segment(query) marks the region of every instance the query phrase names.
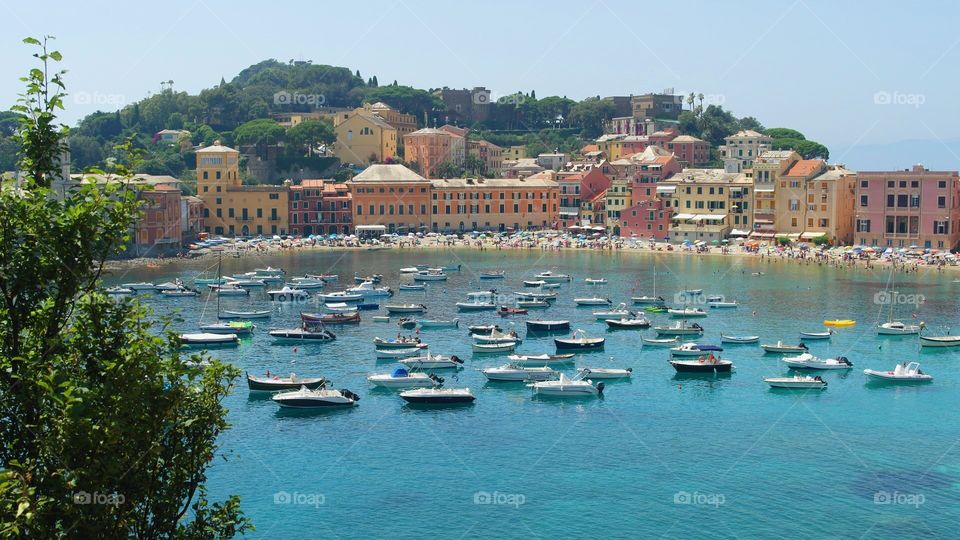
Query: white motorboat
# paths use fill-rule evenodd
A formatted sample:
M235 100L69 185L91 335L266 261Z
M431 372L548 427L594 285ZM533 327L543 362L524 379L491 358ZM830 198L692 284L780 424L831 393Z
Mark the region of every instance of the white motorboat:
M484 280L501 279L505 279L505 273L502 269L497 271L481 271L479 274L479 279Z
M424 347L416 346L412 347L399 349L376 349L375 353L377 359L399 359L416 357L422 354Z
M229 283L225 285L209 285L207 286L213 288L218 296L249 296L250 293L248 289L233 285Z
M461 404L471 403L476 399L469 388L419 388L402 392L398 395L410 404L419 405L438 405Z
M360 294L363 298L385 297L393 296L393 291L388 287L376 287L372 281L364 281L364 282L354 287L346 289L347 294Z
M229 346L239 344L240 338L234 333L227 334L205 333L185 333L179 335L179 340L182 346L208 347L211 346Z
M356 304L349 304L342 302L335 302L331 303L324 303L324 309L329 312L334 313L350 313L357 312L358 308Z
M154 290L159 291L157 292L172 290L177 290L182 288L182 284L177 279L177 282L166 282L155 285Z
M514 293L518 300L530 299L535 300L541 300L549 302L555 300L558 296L556 292L547 293L543 292L526 292L520 291Z
M313 280L302 278L295 278L287 285L294 288L307 290L311 290L324 288L326 284L323 280Z
M920 347L960 347L960 336L926 336L920 333Z
M671 347L676 345L679 341L679 337L665 338L650 338L642 337L641 342L646 345L663 347L661 346L667 346Z
M429 353L424 356L407 357L398 361L409 368L422 369L457 369L461 368L464 361L455 355L448 356L438 355L434 355Z
M557 380L541 381L526 385L531 388L538 394L554 396L596 396L602 394L605 384L601 381L595 385L591 380L583 378L583 375L579 373L572 378L568 378L562 372Z
M761 337L754 335L727 335L721 334L721 343L746 344L753 343L757 343Z
M785 344L781 341L777 341L777 344L761 344L761 348L763 348L765 352L772 353L801 353L805 352L809 349L805 344L801 343L797 345L789 345Z
M548 282L541 280L525 280L521 283L526 287L536 288L541 287Z
M608 298L592 297L586 297L582 298L574 298L574 302L579 306L590 306L607 305L611 305L612 301Z
M283 302L287 301L306 300L310 295L306 290L292 288L284 285L281 289L266 291L271 300Z
M618 306L610 310L598 311L592 313L597 320L602 320L615 319L613 320L625 319L635 314L627 309L626 303L620 303Z
M687 342L670 349L671 355L673 357L705 357L714 353L722 352L723 348L719 346L706 344L700 344L692 342Z
M828 329L827 331L821 332L800 332L800 340L819 340L830 339L833 333L832 329Z
M388 313L392 314L397 313L423 313L427 311L426 305L421 304L388 304L384 306Z
M471 338L477 343L508 343L512 342L517 343L521 341L516 331L504 332L495 330L488 334L471 334Z
M570 282L572 278L568 275L564 274L559 274L548 271L535 275L535 279L549 283L553 283Z
M438 386L443 384L443 379L431 373L425 373L421 371L411 371L404 367L400 368L398 367L390 373L381 373L370 375L367 379L372 385L384 388L425 388L429 386Z
M705 317L708 315L706 311L701 308L682 308L678 309L668 309L667 311L672 317L679 318L693 318L698 317L700 318Z
M689 324L684 320L679 320L671 325L665 326L657 326L653 328L659 336L670 336L693 335L698 335L703 334L704 330L700 325L695 323Z
M458 302L455 304L459 311L480 311L493 310L497 309L497 305L491 302L475 301L470 301L466 302Z
M804 376L798 375L790 377L767 377L762 380L773 388L794 389L825 389L828 383L819 376Z
M402 274L414 274L426 268L420 268L413 266L415 267L403 267L398 270Z
M426 286L423 284L401 284L397 287L399 291L421 291L421 292L426 290Z
M559 372L550 367L545 365L537 367L527 367L514 363L509 363L501 366L483 369L482 372L487 379L491 381L516 381L527 382L553 380L559 378Z
M277 342L302 343L323 343L335 340L335 335L328 330L322 328L308 327L269 330L268 334Z
M650 328L650 321L649 321L641 316L630 319L621 316L619 319L605 319L604 322L611 328L620 328L637 329Z
M693 297L703 294L703 289L686 289L688 290L683 290L678 293L682 296Z
M313 390L303 387L301 389L289 392L277 393L271 399L280 406L286 408L309 409L332 407L340 407L353 406L360 398L354 393L345 389L330 389L322 388Z
M783 357L782 359L785 365L792 369L840 370L852 369L853 365L846 357L841 356L834 359L821 359L809 353L804 353L793 357Z
M337 291L339 292L327 293L323 293L316 295L320 300L327 303L355 303L363 301L363 295L344 292L346 291Z
M336 274L324 274L305 274L304 278L311 279L318 279L328 283L334 281L338 281L340 277Z
M243 311L236 311L224 310L218 317L222 319L262 319L271 317L271 310Z
M262 279L231 279L225 284L235 287L241 287L245 288L256 287L266 287L266 282Z
M666 300L661 296L640 295L642 296L632 296L631 300L634 304L643 305L648 305L663 304Z
M460 319L456 318L451 320L420 320L419 324L421 328L457 328L459 325L459 320Z
M122 288L131 289L135 291L148 290L155 290L156 286L152 283L148 282L133 282L131 283L124 283L120 285Z
M933 380L932 376L925 373L921 370L918 362L903 363L897 365L894 370L888 371L881 371L869 369L865 369L864 372L870 379L893 382L905 383L918 382L929 382Z
M273 392L285 390L294 390L304 387L312 389L324 387L328 381L322 377L300 377L293 373L286 377L282 377L278 375L271 375L268 370L266 377L258 377L246 373L248 387L251 392Z
M268 266L264 268L257 268L253 270L253 274L259 275L272 276L285 274L285 270L281 268L276 268Z
M735 301L727 301L724 296L720 295L711 295L713 296L708 296L706 302L709 308L714 309L732 309L738 307L738 303Z
M415 347L426 347L419 338L407 337L402 337L386 339L378 337L374 337L374 344L376 349L403 349Z
M598 379L617 379L630 378L632 375L632 368L590 368L584 367L577 370L583 378Z
M178 298L179 297L195 297L200 295L199 291L193 289L183 288L176 289L170 289L160 290L159 293L162 297Z
M922 323L918 325L904 323L901 321L890 321L888 322L879 324L877 328L877 333L880 335L912 335L919 334L921 330L926 326Z
M510 352L516 349L517 341L509 341L511 342L491 343L472 343L472 349L474 353L495 354L506 352Z
M548 302L540 300L517 300L515 304L517 308L528 309L546 309L550 307L550 305Z
M564 354L555 354L525 355L509 355L508 359L513 363L520 366L538 366L561 365L569 363L573 359L575 355L571 353Z
M252 335L256 327L250 322L227 322L223 323L217 323L202 325L199 328L201 332L216 334L235 334L239 336L248 335Z
M589 285L604 285L608 283L607 279L603 278L596 278L596 279L587 277L589 278L585 278L585 283Z
M447 276L444 272L440 271L430 270L422 270L424 271L419 271L415 274L413 276L414 281L443 281L447 280Z
M108 287L104 292L108 295L117 296L127 296L136 294L136 291L130 288L120 287Z

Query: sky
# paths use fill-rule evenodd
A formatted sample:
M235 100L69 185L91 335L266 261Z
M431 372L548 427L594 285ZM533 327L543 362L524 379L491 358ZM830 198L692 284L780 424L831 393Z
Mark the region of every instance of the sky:
M173 80L175 90L196 93L258 61L301 59L359 70L364 78L376 75L382 85L393 81L421 88L486 86L495 97L520 90L572 98L637 94L673 88L679 93L697 92L739 116L754 116L768 127L791 127L831 148L831 160L867 170L883 167L906 168L922 158L930 168L960 168L960 101L954 96L960 79L960 35L953 26L960 17L960 4L947 1L891 2L840 2L832 0L646 2L641 0L525 1L490 0L483 2L384 0L353 2L266 2L191 0L159 2L0 0L5 30L0 37L0 105L11 106L22 86L17 78L32 66L31 49L20 42L26 36L55 35L55 47L63 53L69 93L62 119L71 124L94 110L113 110L160 90L160 81Z

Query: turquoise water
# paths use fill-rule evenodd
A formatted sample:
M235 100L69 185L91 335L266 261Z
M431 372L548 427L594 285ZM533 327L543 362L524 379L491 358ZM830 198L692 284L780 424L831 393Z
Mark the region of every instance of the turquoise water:
M242 380L227 401L233 428L222 437L228 461L217 460L209 475L212 496L239 495L261 538L368 537L416 538L428 535L453 538L604 537L953 537L960 518L958 350L919 350L916 338L876 337L873 325L887 318L887 308L874 302L888 279L884 269L866 271L717 257L702 258L630 253L438 252L323 252L223 260L225 275L269 264L285 268L290 277L323 271L341 274L332 291L353 285L352 273L384 273L384 284L396 288L401 266L463 263L463 271L421 293L399 292L393 299L427 303L431 319L461 318L461 328L422 331L433 352L468 359L456 379L446 372L447 386L469 386L478 398L473 406L441 409L412 409L390 391L372 390L364 378L370 373L391 371L395 364L374 359L372 337L396 335L397 325L369 322L335 329L335 343L299 346L273 345L265 330L297 324L299 305L278 312L237 349L216 351L219 357L253 373L274 372L324 376L363 397L355 409L318 413L283 413L268 398L250 397ZM487 383L478 368L503 364L506 356L473 356L465 325L482 322L513 323L523 336L523 316L504 320L490 312L457 314L453 304L469 292L494 287L503 292L522 290L521 280L547 269L572 274L575 282L561 286L559 300L542 317L571 319L573 326L607 338L605 351L579 355L575 366L634 368L632 381L608 383L603 399L535 399L523 384ZM857 319L857 326L839 330L830 341L807 342L816 356L847 356L856 366L848 373L826 372L827 391L771 391L760 379L790 372L756 345L727 345L722 356L734 360L737 369L730 377L679 378L668 363L668 350L641 347L640 337L654 331L610 331L571 298L597 294L628 303L630 294L652 294L655 267L657 293L671 300L678 289L701 288L743 303L738 310L714 310L700 322L707 330L700 342L719 343L719 333L759 334L764 342L798 342L798 331L817 331L825 318ZM960 289L950 272L897 275L899 293L922 295L923 305L897 307L900 318L916 317L939 329L957 324L956 295ZM862 368L891 369L898 361L918 359L935 382L914 387L867 385ZM183 331L195 331L197 321L215 319L215 299L148 299L158 312L181 308ZM111 283L192 276L211 264L206 261L112 276ZM222 299L224 309L264 309L271 305L259 291L249 299ZM551 337L526 337L519 353L553 352ZM507 269L507 280L479 282L477 270ZM605 287L587 286L583 277L608 277Z

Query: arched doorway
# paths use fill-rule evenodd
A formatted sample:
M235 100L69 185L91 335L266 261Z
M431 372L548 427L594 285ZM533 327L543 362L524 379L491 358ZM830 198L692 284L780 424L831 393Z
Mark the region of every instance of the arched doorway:
M613 235L618 236L620 236L621 232L620 226L614 226L613 229Z
M313 234L313 230L311 225L305 225L303 229L303 237L307 237Z
M316 234L320 236L322 236L324 233L324 226L320 225L318 225Z
M249 227L247 225L243 225L243 226L241 229L241 235L244 236L248 236L250 235L249 231Z
M350 230L348 225L344 225L343 227L342 225L342 234L344 235L348 235L350 234Z

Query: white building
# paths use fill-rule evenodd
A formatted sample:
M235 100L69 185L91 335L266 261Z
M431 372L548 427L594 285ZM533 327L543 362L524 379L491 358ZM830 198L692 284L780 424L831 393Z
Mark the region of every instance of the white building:
M718 147L719 154L724 163L724 170L728 173L739 173L752 167L753 159L763 152L771 149L772 138L752 130L743 130L725 138L726 144Z

